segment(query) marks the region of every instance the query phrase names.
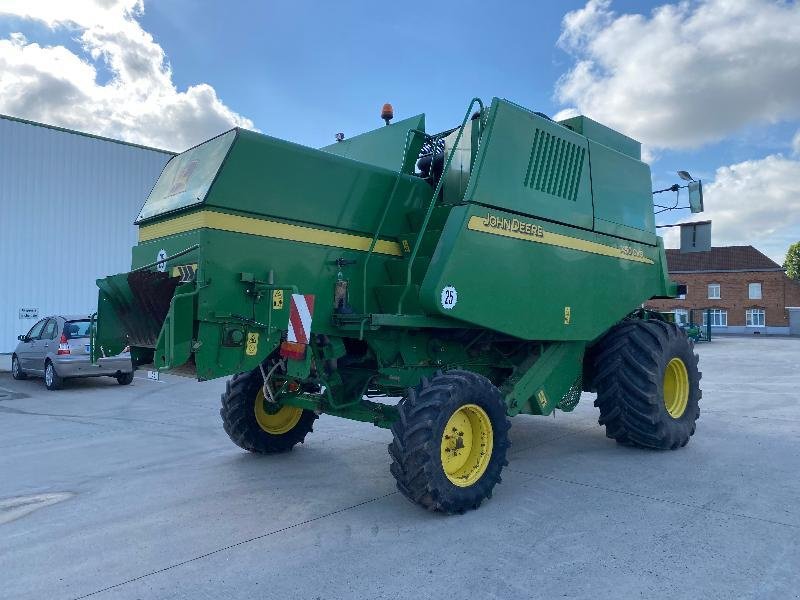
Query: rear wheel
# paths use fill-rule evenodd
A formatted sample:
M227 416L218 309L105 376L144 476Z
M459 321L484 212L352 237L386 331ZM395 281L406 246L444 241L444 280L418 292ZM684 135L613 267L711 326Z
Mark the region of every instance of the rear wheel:
M128 373L121 373L115 376L116 379L119 385L127 385L131 384L134 378L133 371Z
M44 377L46 388L51 391L62 389L63 383L63 379L58 375L52 362L48 360L45 366L45 372Z
M477 508L484 499L491 497L494 486L501 481L501 470L507 464L506 455L509 446L508 431L510 426L502 396L497 388L486 378L468 371L452 370L423 381L420 385L410 390L398 406L399 418L392 428L393 440L388 449L392 458L391 471L397 482L397 487L408 499L429 509L446 513L458 513Z
M595 404L600 410L599 424L605 425L607 436L621 443L657 449L675 449L686 445L694 433L699 413L699 401L702 395L699 385L701 374L698 369L698 356L694 354L692 344L681 329L674 324L652 320L648 321L626 321L611 329L594 349L594 382L598 395Z
M13 354L12 359L12 375L13 379L18 380L22 380L27 378L27 374L25 374L22 370L17 356Z
M222 407L220 411L225 431L236 445L251 452L265 454L289 451L298 443L302 443L306 435L313 430L313 423L318 417L314 412L305 409L266 402L263 390L263 379L259 368L250 372L237 375L227 382L226 391L221 395Z

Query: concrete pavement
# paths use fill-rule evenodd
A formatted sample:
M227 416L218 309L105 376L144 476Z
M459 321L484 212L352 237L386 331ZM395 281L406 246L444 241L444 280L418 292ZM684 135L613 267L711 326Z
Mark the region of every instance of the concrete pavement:
M74 381L60 392L47 392L40 380L14 382L8 373L0 374L0 598L404 598L449 597L504 598L554 597L797 598L800 582L800 340L788 338L721 338L699 346L704 393L697 433L686 448L673 452L651 452L617 446L605 437L588 393L574 413L550 418L524 416L513 419L510 464L493 498L476 511L452 518L426 513L397 494L388 469L388 431L327 416L321 417L306 444L283 456L252 456L233 446L222 430L217 412L224 381L200 383L172 377L152 383L139 372L133 386L121 387L112 379Z

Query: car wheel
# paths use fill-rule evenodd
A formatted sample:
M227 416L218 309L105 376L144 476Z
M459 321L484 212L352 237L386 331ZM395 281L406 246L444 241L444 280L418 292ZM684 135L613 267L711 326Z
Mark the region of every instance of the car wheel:
M13 379L18 380L22 380L27 378L27 374L22 371L18 358L15 354L12 358L12 375Z
M58 375L52 362L48 361L45 367L45 384L47 389L52 391L61 389L63 382L63 378Z
M134 378L133 371L128 373L121 373L115 376L116 379L119 385L127 385L131 384Z

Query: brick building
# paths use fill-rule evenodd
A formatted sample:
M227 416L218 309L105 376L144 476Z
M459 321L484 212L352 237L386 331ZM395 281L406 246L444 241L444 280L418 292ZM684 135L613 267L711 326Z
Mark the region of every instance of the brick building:
M687 285L687 295L678 299L648 301L648 307L675 314L677 322L705 322L706 316L705 309L711 309L710 315L712 330L718 333L753 333L786 334L795 333L800 321L800 310L790 307L800 307L800 283L789 279L781 266L751 246L732 246L728 247L712 247L706 251L666 250L669 274L672 280Z

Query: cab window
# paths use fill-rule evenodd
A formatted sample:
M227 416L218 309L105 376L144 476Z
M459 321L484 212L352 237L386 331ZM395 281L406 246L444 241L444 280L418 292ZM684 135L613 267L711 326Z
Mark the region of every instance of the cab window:
M36 323L29 331L26 338L33 339L38 339L48 319L43 319Z
M55 338L57 326L57 323L55 319L50 319L47 324L44 328L42 333L41 338L47 340Z
M160 215L202 203L236 136L235 128L170 159L166 165L139 214L136 223Z
M79 321L69 321L65 323L63 330L63 335L68 339L89 337L90 324L90 320L81 320Z

